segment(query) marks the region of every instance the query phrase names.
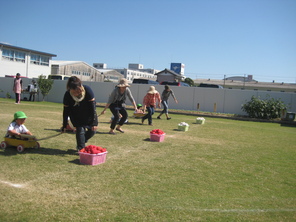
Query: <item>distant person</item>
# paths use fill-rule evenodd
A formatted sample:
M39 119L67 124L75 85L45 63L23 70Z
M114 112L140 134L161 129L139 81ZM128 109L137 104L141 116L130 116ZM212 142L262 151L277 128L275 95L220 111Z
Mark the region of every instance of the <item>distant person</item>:
M17 73L15 78L14 81L13 87L13 91L15 94L15 104L20 104L21 99L22 85L22 79L20 77L20 73Z
M157 118L157 119L161 119L161 115L164 114L166 115L168 121L169 120L171 119L168 114L168 100L171 94L176 103L178 103L178 102L174 94L173 89L172 91L168 85L165 85L165 88L163 92L162 93L161 100L162 98L162 103L163 107L164 107L162 111Z
M77 150L79 151L84 148L89 139L95 135L97 128L98 123L98 119L96 111L96 102L93 91L90 87L86 85L82 85L81 81L77 76L73 76L69 78L66 86L67 90L64 95L63 102L64 106L63 115L63 121L62 132L66 131L68 123L68 116L76 130L76 136Z
M33 98L33 101L35 101L35 97L37 93L37 85L35 80L32 80L32 84L31 84L28 86L30 95L29 100L30 102Z
M161 100L159 92L157 90L156 91L154 86L150 86L149 90L148 91L143 100L144 108L144 112L145 112L147 108L148 113L143 117L142 118L142 125L147 118L148 120L148 124L151 125L152 125L152 117L155 111L156 104L158 101L158 106L160 109L161 105Z
M109 134L115 134L114 129L122 133L125 133L122 129L123 124L125 123L128 117L128 114L126 110L126 106L125 102L128 97L130 101L133 105L136 112L137 111L137 107L135 101L129 88L130 86L125 78L121 78L123 79L120 79L119 83L112 92L104 109L101 113L101 114L105 114L107 108L109 108L112 113L114 117L111 123L110 128ZM116 127L117 122L118 126Z

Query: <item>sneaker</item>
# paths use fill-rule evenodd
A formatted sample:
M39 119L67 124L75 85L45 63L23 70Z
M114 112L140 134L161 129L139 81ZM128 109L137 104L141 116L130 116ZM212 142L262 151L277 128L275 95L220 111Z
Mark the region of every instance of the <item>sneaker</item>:
M157 119L161 119L159 115L157 118Z
M167 120L170 120L172 118L168 117Z

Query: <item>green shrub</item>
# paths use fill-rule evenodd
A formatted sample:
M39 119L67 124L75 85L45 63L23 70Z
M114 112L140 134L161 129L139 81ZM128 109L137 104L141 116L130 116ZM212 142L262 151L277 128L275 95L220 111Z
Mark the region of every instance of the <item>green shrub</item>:
M38 78L37 83L40 91L43 97L43 102L45 97L48 93L49 93L53 85L53 80L51 79L46 79L46 76L45 75L42 75L38 76Z
M281 111L287 109L287 106L279 99L270 98L262 99L259 97L252 96L251 100L242 106L242 110L246 112L247 113L249 117L253 118L264 119L273 119L281 117Z

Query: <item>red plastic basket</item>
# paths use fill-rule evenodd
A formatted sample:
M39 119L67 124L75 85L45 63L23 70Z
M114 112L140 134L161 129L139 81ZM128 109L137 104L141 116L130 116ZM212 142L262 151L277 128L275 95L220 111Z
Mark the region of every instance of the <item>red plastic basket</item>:
M106 156L108 152L107 151L105 152L96 154L92 154L81 152L79 152L80 162L81 164L90 165L96 165L104 163L106 160Z
M164 140L165 134L160 135L158 134L151 134L150 132L150 141L159 142L165 141Z

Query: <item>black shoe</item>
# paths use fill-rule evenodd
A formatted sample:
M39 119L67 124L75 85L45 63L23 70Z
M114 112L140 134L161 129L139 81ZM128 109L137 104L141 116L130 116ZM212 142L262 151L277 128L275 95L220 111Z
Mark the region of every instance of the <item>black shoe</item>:
M157 118L157 119L161 119L159 115Z
M170 120L172 118L168 117L167 120Z
M116 130L122 133L124 133L124 131L120 129L116 128Z

